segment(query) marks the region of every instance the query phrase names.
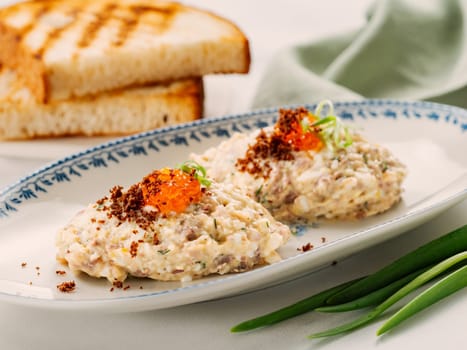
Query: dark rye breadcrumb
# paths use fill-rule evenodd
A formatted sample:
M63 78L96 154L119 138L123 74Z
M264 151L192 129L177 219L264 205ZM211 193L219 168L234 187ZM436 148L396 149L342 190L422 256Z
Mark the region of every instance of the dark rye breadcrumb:
M106 197L100 199L95 203L99 206L98 210L107 211L107 218L116 217L120 222L131 221L135 222L143 229L147 229L154 221L157 217L157 212L153 211L144 211L140 209L144 206L143 194L139 185L135 184L126 191L123 191L123 186L114 186L110 191L110 198ZM110 207L105 205L106 201L110 201Z
M61 283L57 285L57 289L61 292L65 293L69 293L74 291L76 287L76 284L74 280L70 280L72 281L66 281Z

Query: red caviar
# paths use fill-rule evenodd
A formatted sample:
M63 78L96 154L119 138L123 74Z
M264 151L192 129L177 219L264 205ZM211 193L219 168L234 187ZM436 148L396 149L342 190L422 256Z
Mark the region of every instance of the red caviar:
M295 151L305 151L312 150L319 151L323 148L324 144L317 132L319 130L314 130L313 127L304 130L302 124L302 120L306 118L308 119L308 125L310 125L317 120L317 118L304 109L298 109L296 114L294 113L287 118L284 122L286 125L279 123L275 126L274 132L280 135L284 141L292 146Z
M150 205L156 207L160 213L165 214L172 212L181 213L192 203L198 202L201 199L202 191L200 183L194 176L179 169L174 169L164 168L147 175L141 182L141 188L145 205Z

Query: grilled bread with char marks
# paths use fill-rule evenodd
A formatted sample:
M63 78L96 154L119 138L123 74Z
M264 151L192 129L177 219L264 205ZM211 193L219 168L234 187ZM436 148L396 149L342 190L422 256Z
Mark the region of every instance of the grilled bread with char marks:
M230 22L207 12L175 3L151 0L36 0L17 4L0 10L0 63L9 68L16 70L38 102L63 100L135 85L160 82L215 73L247 73L250 61L248 40L240 30Z
M186 79L170 83L129 88L101 93L96 95L57 101L50 101L46 104L38 103L29 89L22 85L14 70L4 69L0 71L0 140L13 140L65 136L106 136L125 135L160 127L196 120L202 116L203 100L203 87L201 78Z

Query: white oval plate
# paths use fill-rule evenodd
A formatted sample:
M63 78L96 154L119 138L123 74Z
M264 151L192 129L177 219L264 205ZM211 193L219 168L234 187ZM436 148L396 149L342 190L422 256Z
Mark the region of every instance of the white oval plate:
M362 129L362 133L371 141L386 145L408 166L409 174L404 184L403 201L385 214L355 222L324 223L317 227L301 228L280 252L284 259L280 262L244 273L210 277L188 283L162 282L140 279L129 279L124 288L111 291L107 280L74 275L55 261L55 234L79 209L108 193L108 189L118 184L127 186L138 181L153 169L165 166L174 166L186 160L189 152L199 152L224 140L234 132L245 132L274 123L277 115L277 108L239 115L205 120L186 125L157 130L114 141L65 158L37 171L2 191L0 197L0 299L10 302L46 307L76 309L105 309L109 311L134 311L164 308L233 295L296 278L349 255L402 233L428 220L467 197L467 112L462 109L430 103L377 100L335 103L336 112L349 124ZM74 292L65 294L57 291L57 283L75 279L77 287ZM315 247L305 253L298 250L308 242ZM66 270L66 275L57 275L56 270Z

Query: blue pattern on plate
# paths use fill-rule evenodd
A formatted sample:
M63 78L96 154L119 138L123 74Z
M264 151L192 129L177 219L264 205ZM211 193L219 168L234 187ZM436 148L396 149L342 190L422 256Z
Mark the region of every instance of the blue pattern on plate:
M2 191L0 195L0 219L8 217L12 212L17 212L20 205L26 201L37 199L51 187L58 183L71 182L76 177L82 177L83 173L93 169L108 167L112 163L119 163L122 158L147 156L154 152L160 152L161 148L174 146L179 147L189 148L191 143L200 143L205 139L209 139L213 137L228 138L235 132L246 132L274 124L277 120L277 112L279 108L272 108L243 114L203 120L188 124L155 130L124 138L101 145L63 159L39 170ZM435 122L443 122L460 128L462 132L467 131L467 111L456 107L425 102L417 102L386 100L364 100L348 102L334 102L335 111L342 119L354 121L359 118L363 119L374 118L386 118L394 121L399 118L410 119L425 119ZM313 110L316 105L307 105L306 108Z

